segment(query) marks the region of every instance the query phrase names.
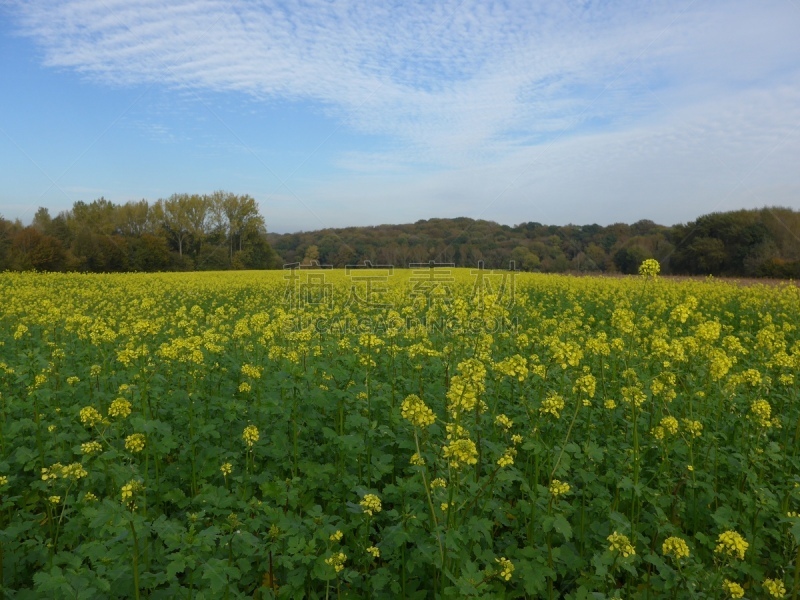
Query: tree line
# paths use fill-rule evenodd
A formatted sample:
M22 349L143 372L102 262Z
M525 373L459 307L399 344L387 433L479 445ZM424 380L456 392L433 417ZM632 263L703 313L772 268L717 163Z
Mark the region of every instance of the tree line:
M265 222L259 211L257 202L250 196L218 191L211 194L176 194L151 204L146 200L115 204L102 197L89 203L76 201L72 208L53 217L47 208L39 208L30 225L25 226L19 221L12 222L0 217L0 270L81 271L97 272L256 269L277 268L280 263L267 241Z
M527 221L515 226L503 225L490 221L465 218L420 220L412 224L332 229L286 234L269 233L268 238L274 250L287 263L316 261L339 268L369 260L373 263L404 267L414 263L440 262L462 267L475 267L480 261L488 268L509 268L511 260L517 270L542 272L635 273L644 258L659 259L664 273L748 277L800 278L800 213L788 208L766 207L761 209L711 213L686 224L664 226L645 219L632 224L556 226Z
M529 222L513 226L466 218L421 220L412 224L341 228L284 234L268 233L257 203L251 196L220 191L205 195L176 194L151 204L145 200L118 205L101 198L90 203L78 202L53 218L45 207L38 209L30 226L0 218L0 270L81 271L103 272L189 270L273 269L289 263L322 264L339 268L369 262L400 267L433 261L463 267L509 268L510 264L522 271L634 274L644 258L658 259L664 273L745 277L800 278L800 212L780 207L710 213L688 223L664 227L646 219L630 224L560 226Z

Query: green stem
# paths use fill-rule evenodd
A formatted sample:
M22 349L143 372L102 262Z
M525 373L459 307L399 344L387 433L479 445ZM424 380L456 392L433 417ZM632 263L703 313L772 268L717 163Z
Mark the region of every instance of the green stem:
M132 518L129 521L134 546L132 560L135 596L135 600L139 600L140 596L139 571L139 549L138 540L134 524Z

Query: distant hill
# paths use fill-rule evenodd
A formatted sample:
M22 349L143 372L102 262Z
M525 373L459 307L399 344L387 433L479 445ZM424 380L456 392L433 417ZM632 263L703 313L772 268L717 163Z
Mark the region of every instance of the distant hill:
M664 226L645 219L632 224L554 226L531 221L512 226L467 218L421 220L411 224L340 228L288 234L269 234L255 199L222 191L207 195L176 194L151 204L144 200L118 205L101 198L90 203L78 202L53 218L45 207L38 210L30 226L0 218L0 270L77 271L95 272L248 269L276 269L285 264L315 261L338 268L368 262L399 267L431 261L465 267L510 268L540 272L634 273L645 258L657 258L664 273L745 277L800 278L800 211L778 207L708 214L686 224Z
M413 224L339 228L287 234L267 233L267 240L284 263L317 261L335 267L370 262L405 267L412 263L435 261L473 268L480 260L488 268L508 268L511 260L519 270L550 272L609 272L634 273L643 259L652 258L659 260L665 273L758 277L800 278L800 213L787 208L766 207L761 209L707 214L690 223L665 226L644 219L633 224L553 226L530 221L511 227L490 221L465 218L420 220Z

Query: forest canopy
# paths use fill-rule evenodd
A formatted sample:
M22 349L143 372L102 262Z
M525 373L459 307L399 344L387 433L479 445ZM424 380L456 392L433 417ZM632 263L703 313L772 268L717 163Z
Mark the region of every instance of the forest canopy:
M0 270L80 271L101 272L145 271L173 271L278 268L280 264L266 239L266 226L256 201L250 196L219 191L206 195L175 194L152 204L145 200L118 205L102 198L89 203L75 202L71 210L63 211L53 218L47 208L39 208L29 226L0 218Z
M96 272L255 269L275 269L287 264L317 264L341 268L366 262L401 267L433 261L463 267L512 268L524 271L633 274L645 258L659 259L664 273L744 277L800 278L800 212L780 207L712 213L685 224L664 226L645 219L632 224L548 225L530 221L513 226L466 218L420 220L412 224L327 229L287 234L268 233L257 202L251 196L219 191L209 194L178 194L150 203L146 200L115 204L103 198L87 203L81 201L54 217L47 208L39 208L30 226L0 218L0 270L79 271Z

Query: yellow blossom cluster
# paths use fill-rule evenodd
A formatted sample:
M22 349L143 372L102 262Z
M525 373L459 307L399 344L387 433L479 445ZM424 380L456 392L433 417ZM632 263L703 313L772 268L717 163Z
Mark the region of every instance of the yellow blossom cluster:
M750 408L749 417L760 426L766 428L772 427L773 423L771 416L772 409L768 401L761 399L757 399L752 402Z
M121 498L123 503L131 510L135 510L136 506L134 502L135 494L139 493L144 490L142 483L136 480L132 480L122 486L121 491Z
M569 493L571 489L570 485L557 479L553 479L549 486L549 491L552 496L556 499L560 497Z
M146 444L146 439L144 434L138 433L134 433L125 438L125 448L131 452L136 453L141 452L144 448Z
M102 451L102 446L99 442L95 441L92 441L81 444L81 451L83 454L90 455L98 453Z
M333 567L335 572L338 573L342 571L347 558L346 554L343 552L339 552L333 554L325 560L325 563L330 566Z
M739 584L733 581L727 579L723 579L722 588L725 593L731 598L738 599L744 597L744 591L743 587Z
M81 422L85 425L89 427L94 427L98 423L102 422L103 418L101 414L94 407L88 406L80 409L79 415Z
M667 416L662 418L660 422L661 427L668 433L671 435L677 434L679 427L678 421L675 417Z
M382 506L380 498L374 494L366 494L360 502L360 504L364 513L370 516L378 513L382 511Z
M582 393L590 398L594 398L596 390L596 379L590 372L582 376L577 378L573 387L573 393Z
M506 416L507 415L500 413L495 418L495 424L508 430L513 426L513 421Z
M619 553L626 558L636 554L635 550L628 537L615 531L606 538L610 544L609 549L610 551Z
M485 388L486 368L479 360L472 358L459 363L457 368L458 374L451 379L450 388L447 392L448 410L454 416L461 412L472 412L478 404L479 399Z
M131 403L126 399L121 397L114 400L109 407L108 414L110 417L121 418L126 418L131 414L132 408Z
M671 556L677 560L689 557L690 553L688 545L682 538L673 536L666 539L662 545L662 553L666 556Z
M660 272L660 266L659 262L655 259L650 258L643 261L639 267L638 271L640 276L647 277L656 277Z
M425 428L435 423L436 419L435 415L431 409L427 406L421 398L413 393L405 398L401 405L401 416L409 421L416 427Z
M50 481L61 478L66 479L77 480L85 477L89 474L82 465L83 464L75 462L65 466L59 463L55 463L49 467L41 469L41 479L44 481Z
M477 462L478 453L475 444L471 439L465 438L461 438L452 441L443 448L443 455L445 459L449 461L450 467L458 470L464 466L475 465Z
M684 427L689 433L693 437L701 437L703 429L703 425L700 421L688 419L683 419L682 422Z
M244 375L253 379L260 379L263 371L263 367L244 364L241 368L241 373Z
M512 447L508 447L500 457L497 461L497 463L501 468L505 468L510 466L514 464L514 459L517 453L516 449Z
M520 382L523 382L528 375L527 361L523 357L518 354L515 354L495 364L493 369L504 375L515 378Z
M764 580L763 585L764 588L769 594L772 598L778 598L776 599L784 598L786 594L786 588L783 581L776 579L772 579L768 578Z
M249 425L245 427L242 435L242 439L244 440L248 447L252 448L259 439L260 435L259 431L257 427L253 425Z
M494 559L498 564L499 572L498 576L508 582L511 578L515 569L512 561L504 557Z
M737 532L732 530L728 530L718 535L718 544L715 549L715 553L719 554L723 554L728 557L744 560L745 553L750 544Z
M553 393L548 396L542 403L539 409L540 415L549 414L557 419L560 418L560 413L564 408L565 402L562 396Z
M433 490L437 488L445 488L447 487L447 483L445 479L441 478L436 478L431 481L430 486L431 490Z

